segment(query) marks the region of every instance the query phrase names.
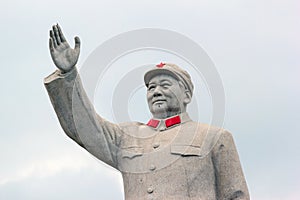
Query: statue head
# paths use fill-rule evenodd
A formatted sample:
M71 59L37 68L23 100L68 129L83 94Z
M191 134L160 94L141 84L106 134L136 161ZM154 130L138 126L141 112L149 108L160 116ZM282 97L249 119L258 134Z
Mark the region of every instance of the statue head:
M184 70L174 64L166 63L161 63L154 68L145 73L144 77L144 81L147 88L147 97L148 105L153 117L161 119L165 118L185 112L187 106L191 101L192 96L194 87L189 74Z

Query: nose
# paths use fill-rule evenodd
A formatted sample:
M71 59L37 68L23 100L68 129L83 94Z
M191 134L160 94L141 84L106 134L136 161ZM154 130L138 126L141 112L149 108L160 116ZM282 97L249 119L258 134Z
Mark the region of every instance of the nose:
M153 96L156 97L162 96L162 92L161 91L160 86L157 86L153 92Z

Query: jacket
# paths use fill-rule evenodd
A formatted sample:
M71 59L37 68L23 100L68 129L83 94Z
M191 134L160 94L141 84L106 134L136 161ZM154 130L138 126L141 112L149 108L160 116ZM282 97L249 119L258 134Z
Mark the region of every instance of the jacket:
M120 171L123 177L125 200L158 199L197 200L249 199L249 194L235 145L231 133L223 129L192 121L186 112L169 119L153 119L147 124L136 122L132 122L117 124L112 123L102 118L96 113L83 88L78 72L75 67L70 73L62 74L58 70L46 78L44 82L53 106L63 129L68 136L85 149L100 160ZM179 120L172 124L166 122L174 121L174 117Z

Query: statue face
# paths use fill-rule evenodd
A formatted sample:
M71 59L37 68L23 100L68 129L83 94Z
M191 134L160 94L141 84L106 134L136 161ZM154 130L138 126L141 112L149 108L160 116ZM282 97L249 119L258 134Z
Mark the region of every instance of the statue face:
M163 74L155 76L149 81L147 92L147 99L149 108L151 112L155 118L166 118L180 113L185 112L185 106L190 100L189 95L186 94L184 86L178 80L173 77L169 75Z

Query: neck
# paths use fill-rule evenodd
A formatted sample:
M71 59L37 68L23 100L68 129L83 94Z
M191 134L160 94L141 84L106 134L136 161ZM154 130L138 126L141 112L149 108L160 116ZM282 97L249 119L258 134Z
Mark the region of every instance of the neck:
M153 113L153 118L160 119L165 119L173 116L178 115L185 112L185 110L182 112L169 112L157 113Z

